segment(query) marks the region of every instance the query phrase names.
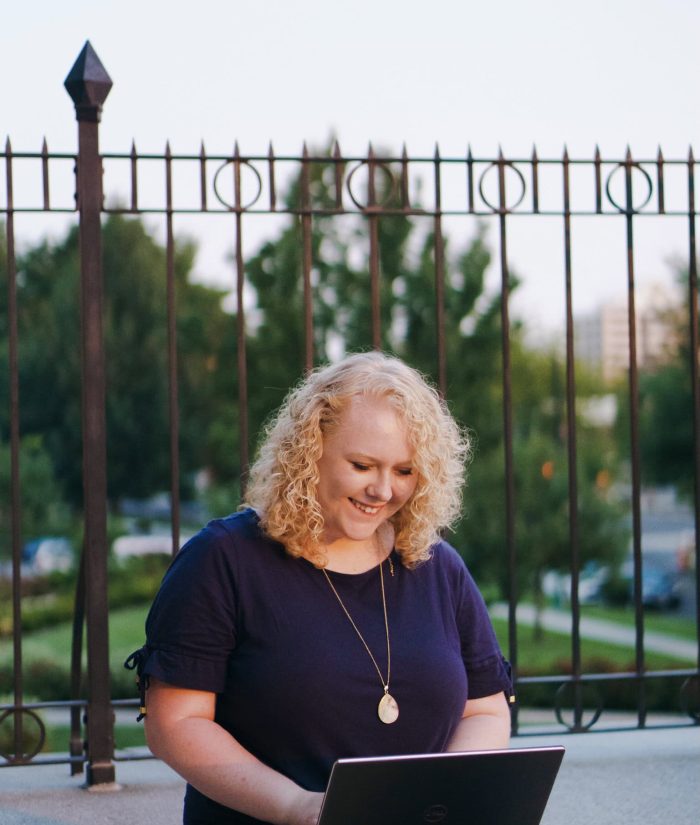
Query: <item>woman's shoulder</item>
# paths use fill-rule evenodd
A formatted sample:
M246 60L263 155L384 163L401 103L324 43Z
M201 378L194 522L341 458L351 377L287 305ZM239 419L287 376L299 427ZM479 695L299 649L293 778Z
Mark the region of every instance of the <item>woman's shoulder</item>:
M253 558L260 552L270 552L280 547L277 543L268 538L261 529L257 513L251 507L223 517L211 520L185 544L175 558L201 562L204 558L212 561L219 559L231 563L241 558Z

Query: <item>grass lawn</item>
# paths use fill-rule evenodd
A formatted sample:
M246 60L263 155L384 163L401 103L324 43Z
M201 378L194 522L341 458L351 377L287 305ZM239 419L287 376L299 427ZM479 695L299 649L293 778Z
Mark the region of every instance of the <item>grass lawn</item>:
M145 642L144 624L149 606L138 606L115 610L110 613L109 634L110 663L113 670L121 668L124 661L129 654ZM25 634L22 640L23 662L39 659L60 659L69 663L71 652L72 626L68 623L63 623L51 628ZM0 664L12 662L13 652L11 639L1 639L0 644ZM86 640L83 639L83 658L85 659Z
M697 627L694 619L663 612L646 610L644 614L644 630L668 634L685 640L694 641L697 637ZM634 626L635 618L634 610L630 607L606 607L594 605L586 605L581 608L581 616L604 619L628 626Z
M533 628L520 626L518 634L518 660L522 669L540 674L555 674L561 671L562 664L571 661L571 636L544 630L540 639L534 639ZM581 639L581 653L585 669L587 660L607 660L615 664L615 670L625 671L634 669L634 649L587 639ZM675 669L692 666L693 661L655 653L647 653L646 662L648 670ZM493 622L499 642L507 656L508 646L508 635L507 620L496 618Z

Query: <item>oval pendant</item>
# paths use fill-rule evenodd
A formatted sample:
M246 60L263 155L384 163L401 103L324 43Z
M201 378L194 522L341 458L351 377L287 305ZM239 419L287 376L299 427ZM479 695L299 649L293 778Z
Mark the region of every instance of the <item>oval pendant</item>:
M399 714L399 710L397 702L389 693L385 693L378 705L378 715L380 720L385 724L393 724L398 718Z

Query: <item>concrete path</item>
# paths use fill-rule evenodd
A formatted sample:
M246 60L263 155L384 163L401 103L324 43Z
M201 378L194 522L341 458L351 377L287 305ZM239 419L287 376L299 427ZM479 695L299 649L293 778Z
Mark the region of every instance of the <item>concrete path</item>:
M700 727L682 727L667 729L579 734L555 734L516 737L512 747L563 744L567 751L541 825L629 825L634 822L649 825L698 825L700 818ZM126 825L134 822L152 825L175 825L181 821L183 783L171 770L157 760L117 763L117 778L122 789L97 792L84 790L81 778L70 778L67 765L0 769L0 825Z
M582 617L580 623L580 633L582 637L633 649L635 645L635 628L596 618ZM644 647L646 651L664 654L687 660L696 660L698 653L698 646L696 642L680 639L670 635L657 632L644 631ZM545 628L552 631L567 634L571 633L571 614L565 611L548 608L542 611L542 623ZM523 603L517 606L517 622L531 627L535 620L535 610L532 605ZM490 613L495 618L508 619L508 606L503 602L490 606Z

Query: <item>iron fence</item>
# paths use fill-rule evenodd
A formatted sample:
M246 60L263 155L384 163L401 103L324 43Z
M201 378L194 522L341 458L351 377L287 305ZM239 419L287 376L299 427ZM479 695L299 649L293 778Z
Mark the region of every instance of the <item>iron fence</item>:
M312 237L320 219L356 215L364 222L371 312L371 347L382 346L380 223L397 215L428 221L431 229L434 275L435 374L441 392L448 392L448 358L445 340L446 225L454 218L476 217L492 225L498 241L502 375L503 489L506 518L506 555L510 581L508 653L519 685L550 684L557 688L553 709L562 731L593 730L603 708L589 690L610 680L629 681L637 687L636 728L648 725L645 688L653 680L674 680L690 725L700 721L692 697L699 681L700 653L693 667L650 672L645 658L645 619L642 597L642 544L636 291L636 232L648 216L678 218L686 223L690 352L688 369L693 398L695 559L700 539L700 413L696 247L695 161L692 152L684 159L634 157L602 158L597 150L592 158L540 158L535 150L530 157L475 157L469 149L463 157L415 156L375 152L348 157L335 142L330 153L316 154L305 149L300 155L242 154L237 145L231 154L176 154L167 146L162 154L99 153L97 123L112 82L88 43L65 82L75 104L79 130L77 154L50 152L45 142L40 152L15 152L8 139L4 151L4 213L7 254L7 326L12 577L13 700L0 706L0 722L13 721L12 743L3 753L6 765L69 762L75 772L87 763L89 784L114 780L113 710L125 702L111 702L108 654L105 368L102 322L101 220L105 214L158 215L165 227L172 545L174 553L180 544L180 431L176 315L175 222L184 216L219 215L229 222L233 250L240 459L243 478L249 461L245 234L252 216L294 215L298 221L302 261L304 350L300 371L314 366L314 252ZM32 213L78 215L80 230L83 460L85 538L75 599L71 696L60 702L25 702L23 686L21 572L20 417L16 218ZM603 218L623 224L626 252L628 368L635 649L635 670L624 673L585 673L582 664L577 461L577 395L573 284L572 219ZM521 677L516 615L518 554L511 343L511 277L509 233L522 218L557 221L563 258L566 385L565 433L568 467L568 527L571 579L571 673L539 677ZM70 709L72 730L68 754L41 754L45 729L39 712L51 707ZM14 189L16 166L21 162L37 170L33 194L17 199ZM87 627L87 700L80 695L82 625ZM122 181L120 201L104 204L103 177ZM280 185L291 176L299 182L295 198L280 198ZM54 171L72 181L69 195L53 186ZM315 170L322 170L327 184L322 198L312 185ZM39 727L35 747L26 745L27 725ZM157 169L158 184L144 187L141 179ZM700 570L695 562L695 591L700 590ZM564 718L563 707L572 707L572 719Z

